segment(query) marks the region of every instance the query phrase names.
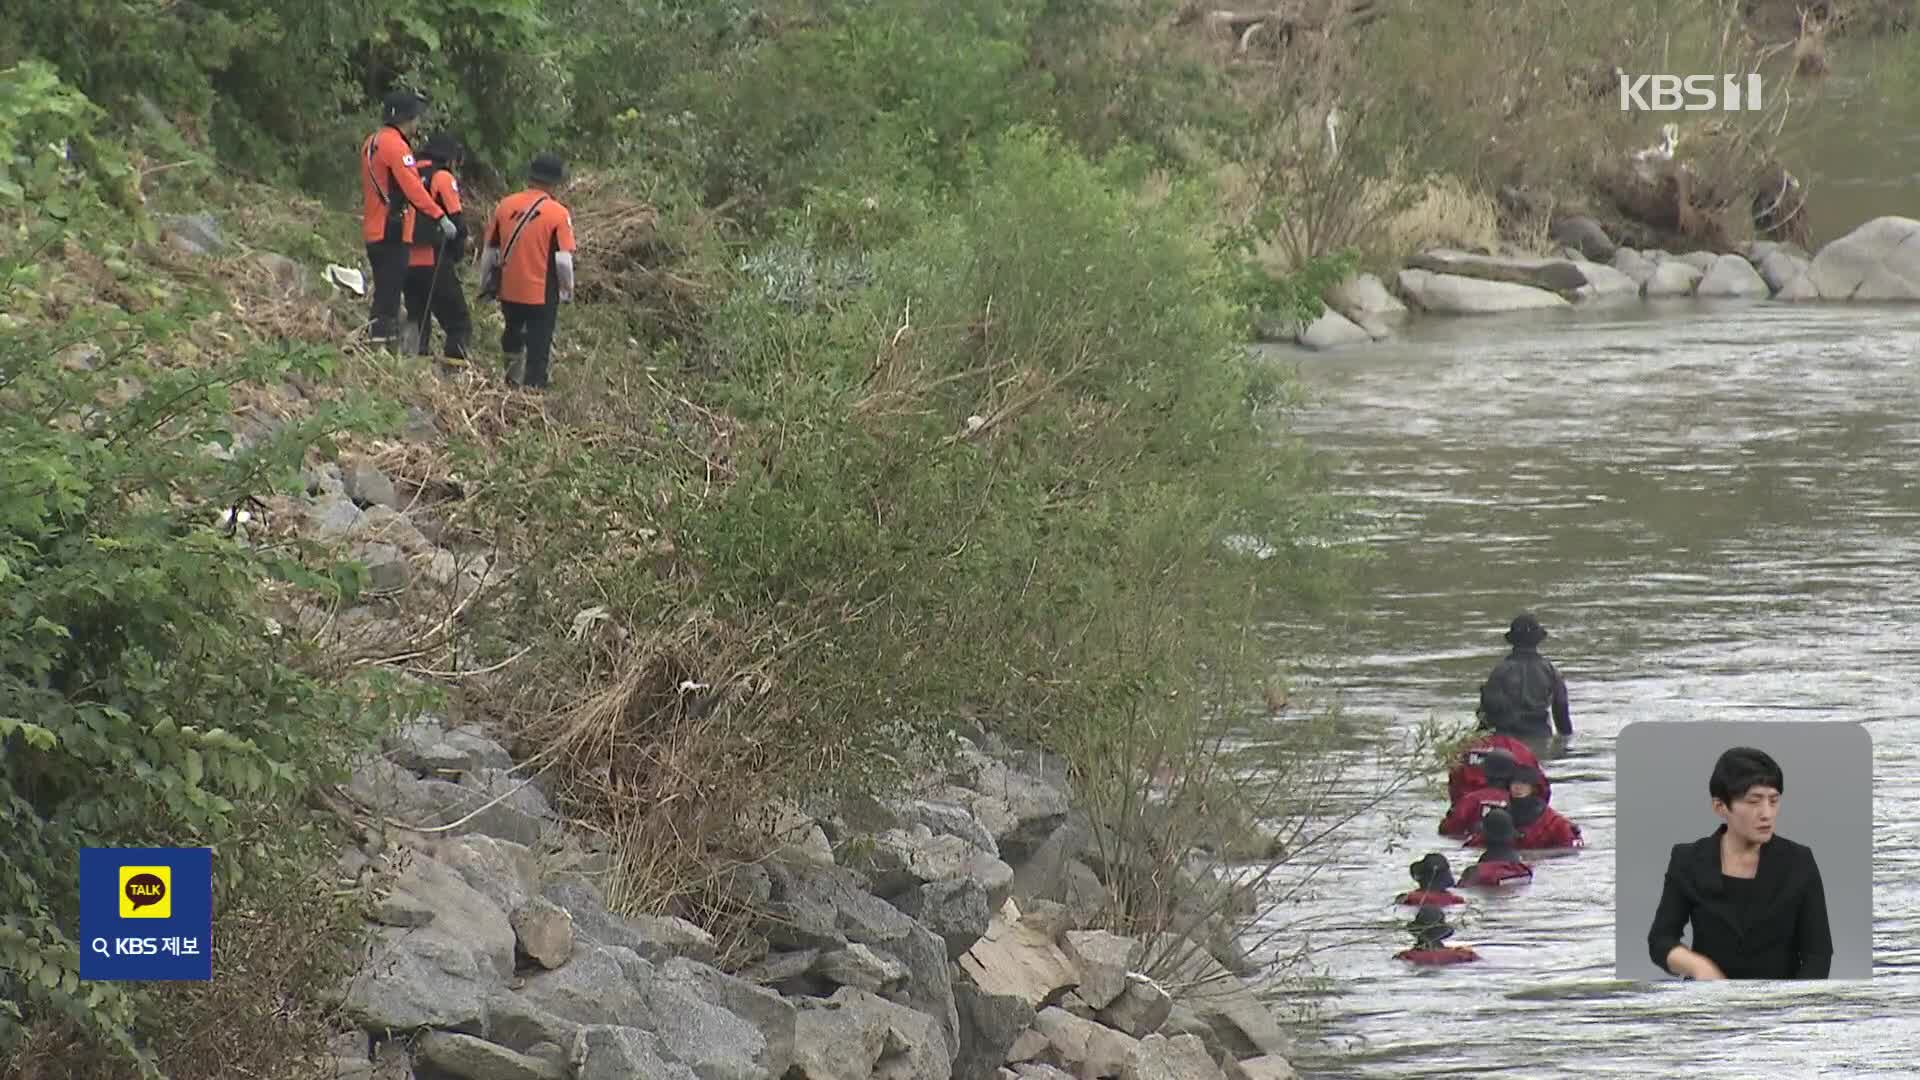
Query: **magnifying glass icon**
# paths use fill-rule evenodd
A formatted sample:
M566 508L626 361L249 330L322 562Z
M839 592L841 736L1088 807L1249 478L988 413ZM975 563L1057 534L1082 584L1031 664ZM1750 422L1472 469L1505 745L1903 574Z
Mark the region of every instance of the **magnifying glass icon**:
M107 941L104 937L95 937L90 943L91 950L98 955L110 957Z

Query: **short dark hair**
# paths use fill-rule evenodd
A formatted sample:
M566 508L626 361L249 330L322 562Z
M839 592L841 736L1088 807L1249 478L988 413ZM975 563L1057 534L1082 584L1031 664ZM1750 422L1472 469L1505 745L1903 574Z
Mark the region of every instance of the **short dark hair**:
M1776 761L1764 751L1750 747L1735 747L1727 750L1718 759L1709 780L1709 792L1713 798L1730 805L1753 787L1766 785L1784 794L1784 775Z

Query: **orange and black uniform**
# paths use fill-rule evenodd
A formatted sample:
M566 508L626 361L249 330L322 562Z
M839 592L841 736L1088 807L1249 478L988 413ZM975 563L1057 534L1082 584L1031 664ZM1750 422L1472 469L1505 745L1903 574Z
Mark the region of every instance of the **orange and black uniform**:
M495 209L485 235L482 276L498 265L498 294L505 322L502 344L511 368L524 349L524 386L546 388L559 303L572 299L575 238L569 209L538 186L509 195ZM533 176L538 184L557 184L560 166L555 162L544 176L537 158Z
M418 157L418 175L429 193L458 231L450 239L434 227L416 228L419 216L409 212L405 230L409 246L409 265L403 290L408 321L418 327L418 353L430 355L431 321L437 318L446 336L445 355L450 359L464 359L471 332L471 316L459 275L467 233L458 184L452 166L463 157L458 144L442 136L429 140Z
M360 153L360 173L363 192L363 234L374 279L371 307L371 336L377 343L395 340L408 262L408 249L405 234L410 209L431 220L436 228L443 213L419 179L410 142L398 125L420 114L425 104L407 94L390 95L386 103L386 123L363 143Z

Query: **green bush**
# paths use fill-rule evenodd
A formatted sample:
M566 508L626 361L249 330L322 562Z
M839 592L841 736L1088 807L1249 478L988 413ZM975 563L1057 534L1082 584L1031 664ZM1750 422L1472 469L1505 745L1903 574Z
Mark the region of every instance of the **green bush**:
M233 388L293 372L322 375L326 358L297 350L263 352L208 369L170 369L149 358L206 311L187 308L134 317L82 316L53 331L23 327L0 338L0 567L0 831L8 837L0 900L0 1054L32 1024L63 1021L136 1058L135 1024L148 991L78 980L78 852L85 846L212 846L220 906L257 876L281 877L303 833L290 811L311 783L330 778L412 697L382 684L338 681L314 671L294 635L269 622L259 604L259 587L268 579L339 594L333 578L306 570L295 554L251 545L222 525L222 511L250 506L247 499L296 486L304 451L339 431L393 420L367 405L324 410L250 446L227 428ZM4 265L0 305L18 310L27 277Z

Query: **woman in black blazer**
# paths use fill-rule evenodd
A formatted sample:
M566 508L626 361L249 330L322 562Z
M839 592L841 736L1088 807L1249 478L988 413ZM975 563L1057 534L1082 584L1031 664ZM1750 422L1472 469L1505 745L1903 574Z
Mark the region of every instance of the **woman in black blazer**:
M1662 969L1689 979L1827 979L1833 950L1821 876L1811 848L1773 834L1784 782L1780 767L1763 751L1741 747L1722 754L1708 783L1715 811L1726 823L1709 836L1672 847L1661 898L1648 933L1650 957ZM1681 944L1682 929L1692 922L1693 946Z

